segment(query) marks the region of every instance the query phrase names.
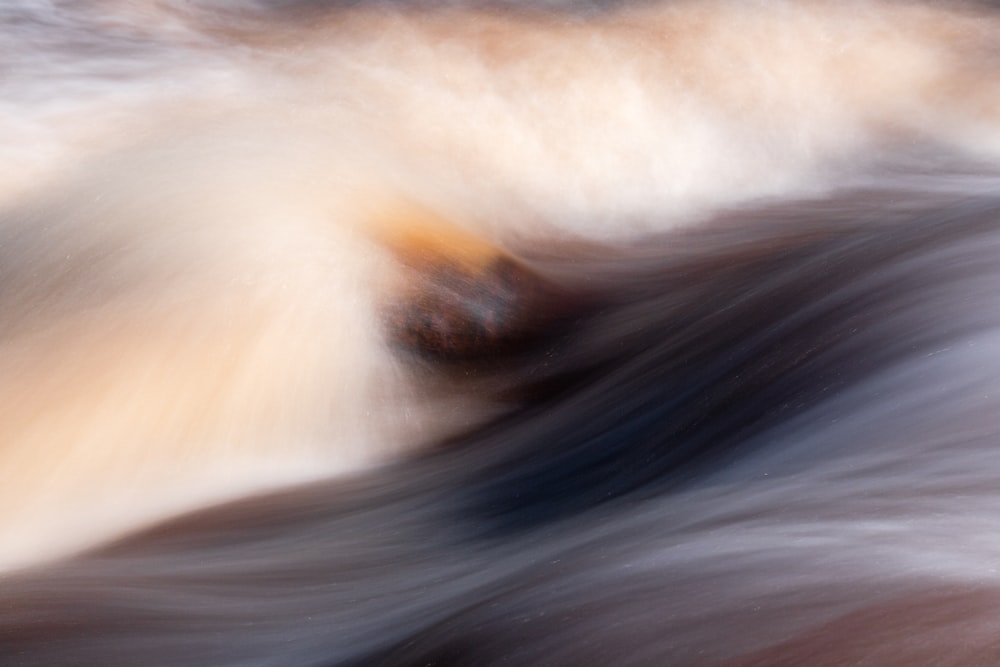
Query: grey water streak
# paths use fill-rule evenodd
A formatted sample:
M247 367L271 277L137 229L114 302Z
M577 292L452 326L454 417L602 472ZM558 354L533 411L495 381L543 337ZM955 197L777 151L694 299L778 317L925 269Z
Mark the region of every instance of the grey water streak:
M160 61L169 61L169 51L138 27L112 21L102 22L101 16L76 3L54 2L32 2L13 0L0 7L0 25L4 41L0 56L0 85L6 93L5 100L9 104L13 97L28 101L43 102L61 94L60 86L72 86L78 94L108 80L123 82L150 73Z

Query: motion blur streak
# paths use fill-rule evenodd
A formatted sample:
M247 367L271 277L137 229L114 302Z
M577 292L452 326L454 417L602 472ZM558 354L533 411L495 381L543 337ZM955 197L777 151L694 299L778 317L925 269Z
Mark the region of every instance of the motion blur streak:
M1000 426L1000 12L995 3L808 0L534 3L105 0L89 3L7 0L0 9L0 528L0 664L16 666L645 665L994 665L1000 658L994 630L1000 591L1000 469L995 452Z
M536 402L438 450L350 481L337 480L212 509L168 523L73 560L4 579L0 650L4 664L324 665L341 664L797 664L822 648L817 664L851 664L845 656L888 655L883 664L968 664L998 648L993 632L1000 546L993 531L1000 495L995 450L1000 428L996 413L1000 348L1000 198L891 191L849 192L833 198L732 215L697 231L670 235L623 258L593 261L585 273L606 277L608 307L578 324L577 336L517 369Z

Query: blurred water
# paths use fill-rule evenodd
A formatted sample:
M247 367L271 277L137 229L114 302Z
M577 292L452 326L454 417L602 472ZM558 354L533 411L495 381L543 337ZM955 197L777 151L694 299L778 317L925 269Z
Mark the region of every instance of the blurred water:
M871 5L868 11L807 3L645 3L621 8L590 3L535 12L508 5L286 2L41 2L18 0L0 6L0 309L7 314L0 341L0 401L10 412L0 425L0 518L8 538L0 563L26 561L60 553L166 514L256 489L358 470L472 424L495 411L494 397L461 390L398 357L384 341L379 312L400 270L371 232L401 211L428 210L463 231L516 253L572 257L588 244L630 244L699 223L721 210L869 184L873 178L974 194L996 187L992 172L975 167L941 176L941 164L994 160L998 152L993 82L995 18L914 5Z

